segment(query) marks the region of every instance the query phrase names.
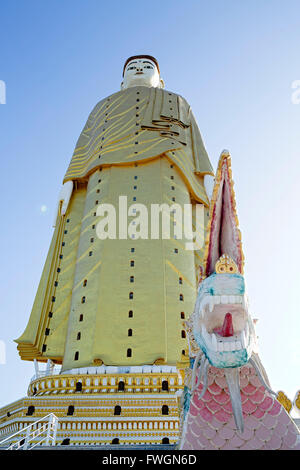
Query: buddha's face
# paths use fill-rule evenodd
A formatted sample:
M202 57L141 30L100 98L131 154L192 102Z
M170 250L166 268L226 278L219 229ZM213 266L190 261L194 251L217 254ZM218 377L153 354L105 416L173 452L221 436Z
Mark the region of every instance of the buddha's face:
M160 78L159 72L155 63L147 58L143 58L139 59L134 59L127 64L124 73L123 81L120 88L124 89L136 86L159 87L163 87L163 82Z

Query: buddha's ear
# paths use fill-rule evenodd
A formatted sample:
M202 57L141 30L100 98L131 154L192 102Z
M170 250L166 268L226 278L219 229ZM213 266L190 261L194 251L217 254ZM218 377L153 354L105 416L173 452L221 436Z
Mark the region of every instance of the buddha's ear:
M120 87L122 91L124 88L124 83L122 80L121 85Z
M163 79L160 79L160 83L159 88L163 88L161 89L165 88L165 84Z

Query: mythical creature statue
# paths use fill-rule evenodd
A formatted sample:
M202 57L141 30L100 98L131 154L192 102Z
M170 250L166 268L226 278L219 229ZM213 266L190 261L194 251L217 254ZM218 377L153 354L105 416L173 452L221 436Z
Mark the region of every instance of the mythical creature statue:
M271 390L268 378L259 358L254 322L249 313L243 273L243 256L240 233L238 225L231 172L231 159L228 151L223 151L219 162L211 204L205 257L204 272L198 288L198 294L194 312L186 323L190 353L190 367L185 370L185 388L181 400L181 437L178 449L190 450L203 449L207 450L252 449L270 450L281 449L300 449L300 438L298 429L285 409L276 398L276 394Z

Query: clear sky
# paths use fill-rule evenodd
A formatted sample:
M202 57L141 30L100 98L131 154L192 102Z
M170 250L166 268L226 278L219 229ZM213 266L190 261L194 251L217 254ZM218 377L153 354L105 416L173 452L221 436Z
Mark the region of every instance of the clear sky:
M21 362L14 341L23 331L28 320L52 234L52 224L59 190L76 142L89 113L97 101L119 90L123 63L129 55L145 53L157 57L166 88L184 96L192 107L214 168L224 147L231 151L238 211L246 262L245 271L252 316L259 319L257 327L260 343L261 358L274 390L283 390L292 400L300 386L300 297L299 280L300 262L299 247L300 105L292 102L292 83L300 78L300 0L158 0L147 1L55 0L2 0L0 4L0 79L6 83L6 104L0 104L1 218L0 340L6 344L6 364L0 364L0 407L26 395L29 379L34 373L33 363Z

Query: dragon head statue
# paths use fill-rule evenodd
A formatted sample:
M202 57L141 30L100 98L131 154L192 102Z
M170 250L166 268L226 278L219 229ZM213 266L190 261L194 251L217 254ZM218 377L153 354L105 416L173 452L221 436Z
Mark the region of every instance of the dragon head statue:
M192 389L194 390L197 377L199 381L204 376L203 396L207 386L206 373L209 365L224 369L231 398L232 407L235 420L238 429L243 430L243 422L238 369L250 361L259 373L262 381L267 386L257 353L257 339L253 321L250 315L243 273L244 258L242 248L241 238L236 211L236 207L231 170L231 158L228 151L223 151L219 161L211 203L204 260L204 270L200 280L194 312L186 323L186 327L188 334L189 346L193 367Z
M248 310L248 303L246 294L244 277L238 270L237 265L229 255L223 254L216 263L214 272L202 281L199 288L195 309L193 327L193 336L211 365L220 368L229 368L240 367L248 362L256 345L256 337L254 329L254 325Z

